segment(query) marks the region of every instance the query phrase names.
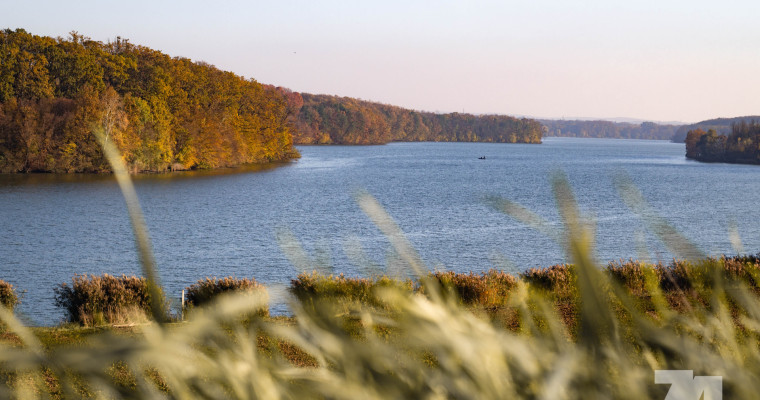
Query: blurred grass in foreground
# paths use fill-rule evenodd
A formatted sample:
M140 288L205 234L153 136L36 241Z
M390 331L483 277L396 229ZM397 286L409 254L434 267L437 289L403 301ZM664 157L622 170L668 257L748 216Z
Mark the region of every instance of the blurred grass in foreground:
M760 301L757 295L757 258L679 262L666 267L621 262L602 269L593 258L592 226L580 216L566 179L555 178L554 186L565 229L556 235L574 264L541 271L527 271L517 280L494 274L484 291L496 290L495 281L510 287L506 294L481 295L479 276L470 278L444 273L430 274L389 215L367 193L357 196L361 207L390 240L399 257L416 276L413 285L400 280L371 279L356 285L342 278L301 275L302 287L324 287L294 295L291 320L270 319L257 313L268 303L265 291L257 290L216 296L209 304L195 308L185 323L168 324L158 295L150 297L153 322L133 328L127 334L111 329L93 332L71 345L45 346L50 339L22 325L9 310L0 307L6 340L0 344L0 396L75 398L300 398L370 399L409 398L664 399L669 385L654 385L654 370L693 370L695 375L722 375L725 398L755 398L760 391ZM145 274L152 293L160 293L144 224L135 203L127 197ZM690 252L690 245L634 198L631 202L650 218L657 234ZM541 225L527 210L494 200L515 218ZM473 312L470 301L488 303L493 307ZM357 294L336 299L336 294L350 285Z

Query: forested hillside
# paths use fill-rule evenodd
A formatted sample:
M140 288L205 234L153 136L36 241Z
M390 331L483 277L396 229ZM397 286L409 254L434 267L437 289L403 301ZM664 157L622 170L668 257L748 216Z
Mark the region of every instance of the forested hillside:
M541 143L542 127L537 121L530 119L521 119L500 115L485 115L479 116L458 113L442 114L414 111L393 106L359 100L352 98L323 95L313 95L302 93L302 104L297 120L297 127L294 138L295 142L301 144L379 144L394 141L444 141L522 143Z
M672 139L673 142L679 143L683 143L685 140L689 131L700 130L705 131L714 130L717 134L724 135L731 133L733 125L745 122L760 121L760 116L742 116L744 117L724 118L719 118L702 121L694 124L681 126L677 130Z
M546 136L569 137L596 138L648 139L659 140L670 140L678 126L658 124L651 122L644 122L640 124L607 121L599 120L595 121L575 120L539 120L546 128Z
M133 171L161 171L171 169L209 168L288 159L299 156L292 145L291 125L295 110L287 98L291 93L220 70L208 64L175 57L117 38L114 42L102 43L74 33L67 39L36 36L19 29L0 31L0 172L100 172L109 170L93 132L100 132L119 147L126 162Z
M760 164L760 123L754 122L748 123L743 121L732 125L730 135L721 135L712 128L706 132L701 129L696 129L688 132L686 139L686 157L707 162L722 162L752 164Z

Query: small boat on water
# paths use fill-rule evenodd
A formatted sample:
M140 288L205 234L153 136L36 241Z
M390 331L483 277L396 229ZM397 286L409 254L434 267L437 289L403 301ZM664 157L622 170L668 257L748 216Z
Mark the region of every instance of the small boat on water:
M483 160L487 159L486 158L485 156L480 156L482 157L478 157L478 159Z

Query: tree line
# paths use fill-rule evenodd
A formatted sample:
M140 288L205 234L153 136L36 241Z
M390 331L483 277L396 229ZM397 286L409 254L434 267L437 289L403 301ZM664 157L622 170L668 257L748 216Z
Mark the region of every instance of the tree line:
M193 62L187 58L173 57L119 38L112 42L102 43L73 32L66 39L35 36L21 29L13 30L0 31L0 172L103 172L109 169L95 137L96 132L116 144L132 171L162 171L172 169L210 168L289 159L299 156L292 143L292 132L296 110L289 98L292 93L220 70L204 62Z
M645 122L638 124L597 120L598 121L572 120L539 120L545 126L545 132L546 136L567 137L598 138L646 139L655 140L670 140L679 126L658 124L651 122Z
M301 93L260 83L216 68L210 64L167 55L121 38L103 44L73 31L68 38L55 38L33 35L22 29L0 31L0 172L107 172L109 168L95 135L115 143L132 172L222 167L290 159L299 156L292 144L379 144L395 141L471 141L517 143L540 143L543 129L538 121L500 115L442 114L416 111L351 98Z
M713 129L717 134L724 135L728 135L731 131L734 124L740 123L743 121L760 121L760 116L741 116L743 117L723 118L718 118L702 121L694 124L679 126L672 139L673 142L678 143L684 143L689 131L700 129L706 132Z
M353 98L302 93L294 137L295 142L301 144L380 144L395 141L437 141L520 143L541 143L542 127L539 122L531 119L520 119L502 115L477 115L454 113L443 114L416 111L394 106L360 100Z
M743 120L740 122L732 124L731 131L728 135L721 135L714 129L710 129L706 132L699 128L688 132L685 140L686 148L686 157L700 161L711 162L722 162L752 164L760 164L760 123L753 121L748 123Z

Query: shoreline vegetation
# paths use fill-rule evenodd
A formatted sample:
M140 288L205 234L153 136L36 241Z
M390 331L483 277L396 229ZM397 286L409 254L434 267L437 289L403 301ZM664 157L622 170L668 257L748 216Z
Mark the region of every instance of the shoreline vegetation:
M637 124L626 122L617 122L601 120L555 120L541 119L540 122L543 126L545 137L563 137L596 138L633 139L660 140L671 140L679 127L678 125L662 124L651 122L642 122Z
M285 88L264 84L221 70L205 62L170 56L118 37L113 42L101 43L73 31L68 39L37 36L20 29L0 31L0 51L4 55L0 67L0 173L35 172L74 173L97 173L111 171L94 134L96 126L105 139L115 144L130 172L157 172L228 167L293 159L300 157L293 144L380 144L392 141L476 141L518 143L541 143L542 127L537 121L498 115L440 114L421 112L348 98L297 93Z
M610 121L606 120L556 120L540 119L539 121L543 126L545 137L609 138L628 139L668 140L674 143L684 143L688 132L694 130L700 129L704 131L714 130L721 135L730 134L732 125L754 121L760 121L760 116L744 116L729 118L719 118L706 120L692 124L665 123L643 122L639 123Z
M726 135L731 134L732 126L736 124L747 123L754 121L760 121L760 116L756 115L749 116L745 116L729 118L718 118L702 121L694 124L679 126L671 142L680 143L684 143L689 131L700 130L706 131L713 130L722 135Z
M760 164L760 123L753 121L749 123L743 121L732 124L730 133L726 135L719 134L716 130L710 129L706 132L700 128L688 132L685 140L686 146L686 157L695 160L705 162L718 162L744 164Z
M493 270L481 273L434 272L411 279L382 276L359 278L313 273L301 273L290 285L292 316L271 317L266 311L266 288L252 279L204 278L187 288L189 303L182 321L159 325L151 321L151 307L144 277L79 276L57 288L59 305L80 318L69 325L21 329L5 314L0 332L0 358L14 361L17 369L0 366L0 386L7 394L32 390L36 397L165 397L250 398L268 382L284 397L321 398L343 386L346 399L372 392L371 398L417 398L431 391L487 398L536 398L553 389L565 394L558 398L586 398L593 392L604 398L664 398L668 386L651 384L654 369L692 369L696 375L724 375L723 390L734 398L752 398L760 384L757 380L760 297L760 254L655 264L627 261L612 262L595 272L583 264L531 269L516 276ZM560 373L568 375L558 384L552 376ZM19 361L30 350L35 360ZM234 370L243 366L257 365L254 370ZM456 386L444 385L438 381L458 381ZM250 381L247 391L236 386ZM515 385L498 385L515 379Z
M111 171L96 137L96 128L103 139L116 145L129 171L164 171L213 168L283 160L298 157L289 131L294 110L286 103L287 90L266 85L220 70L209 64L166 55L120 38L105 44L72 32L69 39L35 36L20 29L0 31L0 49L4 55L0 70L0 172L105 172Z
M544 291L559 301L555 304L568 328L577 328L574 318L579 305L576 267L572 264L559 264L548 267L528 269L518 275L492 269L481 273L431 272L423 279L397 278L381 275L370 277L351 277L340 274L326 274L315 271L300 274L292 280L287 290L301 305L324 301L329 301L341 304L360 303L364 306L377 306L381 304L374 294L380 288L395 288L411 294L425 295L424 280L433 279L448 290L461 305L494 318L514 313L510 308L510 300L521 286ZM642 262L634 260L609 262L601 271L640 301L647 301L647 285L655 285L668 301L669 306L677 311L684 311L682 300L699 301L710 298L711 286L699 281L716 279L713 275L720 275L720 280L745 282L754 293L760 295L760 254L713 257L694 261L674 260L667 264ZM116 325L147 321L150 317L151 298L145 277L103 275L78 275L54 288L56 306L63 310L64 322L89 327ZM171 307L170 303L161 293L166 315L173 315L172 320L181 322L184 312L213 302L217 296L242 291L267 291L267 287L252 278L230 277L206 277L185 288L185 309ZM0 304L12 310L19 302L16 290L10 283L0 280ZM261 315L270 315L265 308Z
M479 142L540 144L542 136L542 125L537 121L525 118L520 119L503 115L477 115L458 113L442 114L409 110L404 108L345 97L301 93L302 104L297 118L294 138L295 144L347 144L354 145L383 144L391 142Z
M20 29L0 31L0 50L5 55L0 67L0 173L50 172L55 173L94 173L111 172L98 144L94 127L102 128L101 134L116 145L130 173L143 173L222 168L291 160L300 157L294 145L328 144L363 145L421 141L452 142L541 143L543 136L594 137L685 141L687 129L715 129L724 134L730 124L750 117L710 120L690 125L577 120L540 120L499 115L476 115L461 113L438 113L410 110L395 106L345 97L299 93L286 88L263 84L219 69L205 62L170 56L118 37L113 42L101 43L73 31L68 39L37 36ZM736 159L730 153L726 160Z

